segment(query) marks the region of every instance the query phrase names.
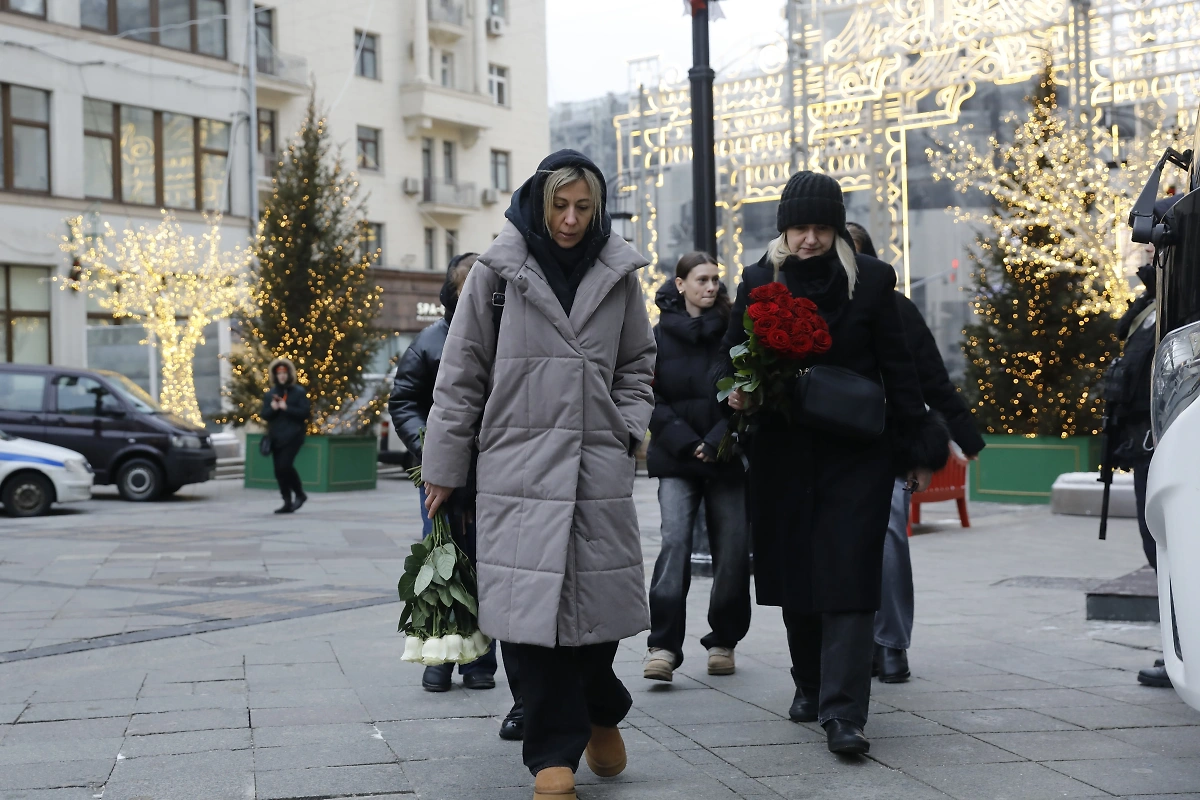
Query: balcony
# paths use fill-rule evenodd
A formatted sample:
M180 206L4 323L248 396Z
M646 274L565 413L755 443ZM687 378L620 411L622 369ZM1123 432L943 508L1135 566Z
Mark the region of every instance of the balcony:
M449 182L426 177L423 181L420 207L428 213L460 216L468 212L480 209L476 185L472 183Z
M275 51L269 54L259 53L256 59L257 77L266 88L286 91L289 94L298 94L307 92L309 73L307 59L302 56L286 54Z
M407 137L413 138L428 134L434 123L458 128L463 147L471 148L478 139L480 133L490 127L482 121L490 118L496 107L488 96L474 93L463 92L429 83L413 83L401 86L401 106Z
M431 39L440 44L451 44L457 41L467 34L464 4L459 0L428 0L428 22Z

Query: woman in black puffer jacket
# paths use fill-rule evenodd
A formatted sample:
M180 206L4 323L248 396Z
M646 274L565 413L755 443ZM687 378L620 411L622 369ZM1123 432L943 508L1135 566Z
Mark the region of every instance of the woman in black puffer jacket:
M669 681L682 661L693 532L698 513L704 509L715 571L708 615L710 631L701 641L708 650L708 673L718 675L734 673L733 649L748 632L751 611L750 594L749 537L745 517L743 469L739 463L716 463L717 448L728 424L716 400L715 376L727 359L720 343L728 325L730 303L713 258L704 252L692 252L679 259L674 280L664 284L655 297L662 316L654 330L658 348L655 381L655 408L650 422L649 475L659 478L662 542L650 590L651 632L645 678Z

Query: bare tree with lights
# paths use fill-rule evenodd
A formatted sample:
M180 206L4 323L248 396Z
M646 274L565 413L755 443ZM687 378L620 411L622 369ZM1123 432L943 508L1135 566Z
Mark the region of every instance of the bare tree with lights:
M61 282L64 288L84 290L116 318L130 319L141 324L146 333L146 342L158 350L161 369L160 404L164 409L200 427L204 424L196 397L193 364L196 348L205 342L203 332L209 324L253 309L249 253L238 248L231 252L221 251L220 216L210 219L209 229L199 239L185 234L172 214L165 212L157 228L125 229L119 236L106 222L100 235L84 238L82 216L66 220L70 232L60 247L74 258L77 269Z
M238 317L244 344L231 355L232 377L227 394L232 404L227 420L239 425L255 419L269 385L268 365L275 357L291 358L297 369L297 381L306 386L312 406L309 434L360 433L375 422L386 400L385 387L367 387L364 374L384 340L373 325L382 307L381 290L370 281L368 270L378 254L367 250L367 225L357 180L343 169L340 157L331 156L327 125L310 100L305 120L277 166L272 195L263 212L253 253L258 265L254 312Z

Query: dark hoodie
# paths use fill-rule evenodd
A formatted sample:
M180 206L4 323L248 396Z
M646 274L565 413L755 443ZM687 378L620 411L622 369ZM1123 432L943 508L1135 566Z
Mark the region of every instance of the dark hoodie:
M310 412L310 403L304 387L298 384L296 367L289 358L276 358L269 364L268 373L271 388L264 393L260 416L267 423L268 429L267 435L274 448L280 448L304 439ZM284 384L279 384L275 378L276 368L282 366L287 370L289 380ZM271 406L273 397L286 397L286 410L277 410Z
M684 299L675 287L674 279L668 279L658 291L655 300L661 312L660 320L653 330L658 348L654 384L655 406L649 426L651 436L647 464L651 477L676 477L709 478L728 473L737 474L741 469L736 463L708 464L694 457L695 449L703 443L710 456L714 456L727 427L727 422L716 400L715 378L725 359L720 344L728 324L728 315L715 308L704 311L699 317L691 317L687 312Z
M575 150L564 149L547 156L539 165L537 171L514 193L506 216L524 237L530 252L544 272L547 281L565 311L569 315L578 287L606 244L611 231L611 219L607 211L606 188L603 173L588 157ZM590 171L599 179L601 190L601 208L579 244L572 248L564 248L555 243L546 229L543 198L545 182L551 173L564 167L576 167Z

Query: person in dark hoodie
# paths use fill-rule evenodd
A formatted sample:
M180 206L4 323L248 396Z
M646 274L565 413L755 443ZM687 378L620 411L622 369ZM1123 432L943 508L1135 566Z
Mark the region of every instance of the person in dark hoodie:
M584 755L593 773L603 778L618 775L627 764L619 726L633 702L613 667L620 640L646 630L649 622L640 534L633 499L636 448L643 439L653 408L652 380L656 347L637 271L648 261L611 230L602 172L584 154L565 149L548 156L514 195L506 224L470 273L451 325L435 387L423 455L423 471L431 514L468 480L474 441L479 442L477 512L479 618L483 633L515 646L525 710L524 763L534 777L534 798L575 800L574 772ZM496 306L504 307L496 327Z
M875 649L873 671L884 684L906 682L910 676L907 652L911 643L915 606L911 557L908 539L908 523L911 495L903 480L897 478L893 491L890 516L884 550L880 609L875 616ZM953 439L968 459L975 460L985 445L965 402L950 378L933 335L915 303L897 289L895 299L904 330L906 343L913 357L925 403L943 416ZM858 252L876 258L876 252L869 233L860 224L849 222L847 226Z
M655 372L655 407L650 423L651 437L647 461L649 475L659 479L658 492L662 523L662 541L649 592L651 627L644 678L671 682L674 670L682 663L693 532L698 513L705 513L714 569L708 614L709 632L700 642L708 651L708 674L727 675L735 672L734 648L747 635L751 618L749 536L745 518L744 475L740 462L716 463L717 449L728 425L714 394L714 377L727 358L720 346L730 315L730 302L715 259L705 252L691 252L679 258L673 279L664 283L655 296L661 319L654 329L658 350Z
M305 441L310 410L310 404L305 387L298 383L296 367L289 358L276 358L268 366L271 388L264 394L260 416L267 424L267 431L275 476L285 504L274 512L278 514L292 513L300 508L307 499L300 476L293 464Z

